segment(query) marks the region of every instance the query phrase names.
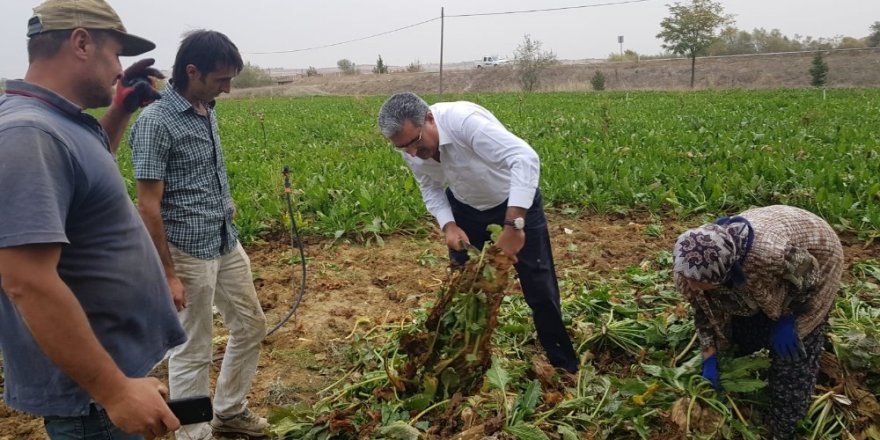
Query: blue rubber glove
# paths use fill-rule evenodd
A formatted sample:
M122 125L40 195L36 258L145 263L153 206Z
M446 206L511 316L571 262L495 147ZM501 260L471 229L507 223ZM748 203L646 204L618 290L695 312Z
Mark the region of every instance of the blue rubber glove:
M713 388L717 391L721 390L719 379L718 368L718 363L716 354L713 354L703 360L702 369L702 376L708 381L712 384Z
M796 361L806 357L806 353L801 340L797 335L795 325L795 318L792 314L780 318L775 324L773 328L772 339L772 345L773 353L778 357L787 361Z

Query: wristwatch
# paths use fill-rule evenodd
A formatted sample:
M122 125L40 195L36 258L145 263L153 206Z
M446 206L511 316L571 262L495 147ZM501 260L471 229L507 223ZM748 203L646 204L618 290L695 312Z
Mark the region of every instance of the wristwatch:
M520 217L516 217L518 218L510 219L505 219L504 224L504 225L508 225L513 227L514 229L518 230L522 230L525 226L525 222L524 218Z

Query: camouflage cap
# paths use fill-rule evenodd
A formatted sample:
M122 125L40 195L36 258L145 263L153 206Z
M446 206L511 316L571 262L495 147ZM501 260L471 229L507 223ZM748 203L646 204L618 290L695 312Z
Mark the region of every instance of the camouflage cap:
M113 32L119 37L122 47L121 56L134 56L150 51L156 47L154 43L145 39L128 33L120 18L110 5L103 0L48 0L33 9L34 15L29 19L27 33L28 37L51 31L70 30L78 28L108 30Z

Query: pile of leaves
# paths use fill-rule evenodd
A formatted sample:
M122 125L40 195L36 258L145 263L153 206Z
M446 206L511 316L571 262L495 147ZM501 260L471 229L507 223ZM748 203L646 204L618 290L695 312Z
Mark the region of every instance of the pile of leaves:
M513 261L494 247L489 245L483 250L469 249L470 258L463 266L451 266L434 303L424 310L424 319L417 319L387 340L378 366L366 359L356 367L352 375L369 377L359 383L354 383L319 403L317 407L325 410L317 414L311 423L296 422L296 414L281 420L273 430L274 434L292 438L368 438L372 436L400 436L418 438L419 429L398 423L386 424L390 407L394 409L395 418L401 414L415 415L415 419L435 408L458 408L465 397L476 394L483 385L492 363L492 336L498 325L498 314L511 278ZM443 423L442 417L432 429L440 437L449 437L458 426L455 422ZM367 371L373 365L382 369Z
M751 439L770 438L762 421L771 407L765 388L770 361L766 351L742 358L720 358L722 392L717 392L699 375L701 359L689 307L674 290L669 274L671 255L663 251L653 260L609 275L586 272L562 273L563 315L581 359L581 368L576 376L562 376L547 363L535 340L531 314L521 295L502 295L510 267L488 252L480 255L462 272L453 273L438 293L436 301L414 311L411 320L355 333L345 352L349 363L339 380L323 391L316 405L280 408L271 418L273 435L280 438L327 439L585 439ZM865 262L854 265L852 282L845 286L831 316L828 342L814 399L797 433L808 438L880 439L880 408L875 397L880 391L880 262Z
M471 394L481 385L485 373L491 365L491 337L498 325L498 314L510 277L512 261L496 248L490 247L465 263L464 267L451 269L446 286L440 290L438 302L432 307L423 327L414 333L403 333L400 338L400 349L407 360L401 369L401 374L397 377L389 370L388 375L396 391L409 395L418 393L407 401L405 407L412 410L424 410L439 395L448 398L452 392Z

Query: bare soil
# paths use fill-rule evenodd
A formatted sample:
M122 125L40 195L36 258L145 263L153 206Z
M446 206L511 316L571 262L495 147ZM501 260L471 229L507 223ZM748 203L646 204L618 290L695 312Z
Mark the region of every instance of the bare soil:
M690 90L691 59L668 59L615 62L600 62L565 64L550 67L541 73L537 91L592 91L591 78L598 71L605 75L605 90ZM799 53L738 56L711 58L698 58L696 62L695 90L800 88L809 87L811 77L809 73L814 53L803 52ZM437 93L442 89L439 72L404 73L400 72L380 75L368 73L353 75L327 74L320 76L296 78L292 83L279 86L233 90L231 97L263 96L338 95L388 95L399 92L410 91L418 94ZM880 83L880 47L870 49L835 51L826 55L825 60L829 67L827 87L877 87ZM458 68L443 71L442 93L497 92L513 92L521 90L516 70L512 65L487 68Z
M365 329L379 324L398 322L422 302L432 299L445 274L446 254L440 235L435 233L425 237L398 235L386 238L382 246L311 239L306 248L308 268L306 292L294 318L265 340L257 377L249 397L251 407L263 415L276 406L317 401L317 392L333 383L341 361L341 349L356 328ZM637 214L628 216L617 215L576 217L549 213L550 229L558 275L571 281L564 284L563 297L570 295L579 288L579 281L590 273L602 274L633 266L654 258L660 250L669 249L678 233L694 225ZM299 289L301 269L291 266L291 250L287 241L283 239L251 246L248 250L252 263L257 291L271 325L279 322L289 309ZM0 402L0 439L33 440L45 438L41 420L11 410ZM845 234L842 238L848 267L854 261L880 257L880 245L867 245ZM660 236L646 235L646 228L653 224L662 224ZM160 365L153 374L164 379L164 366ZM218 342L223 342L223 329L218 326Z

